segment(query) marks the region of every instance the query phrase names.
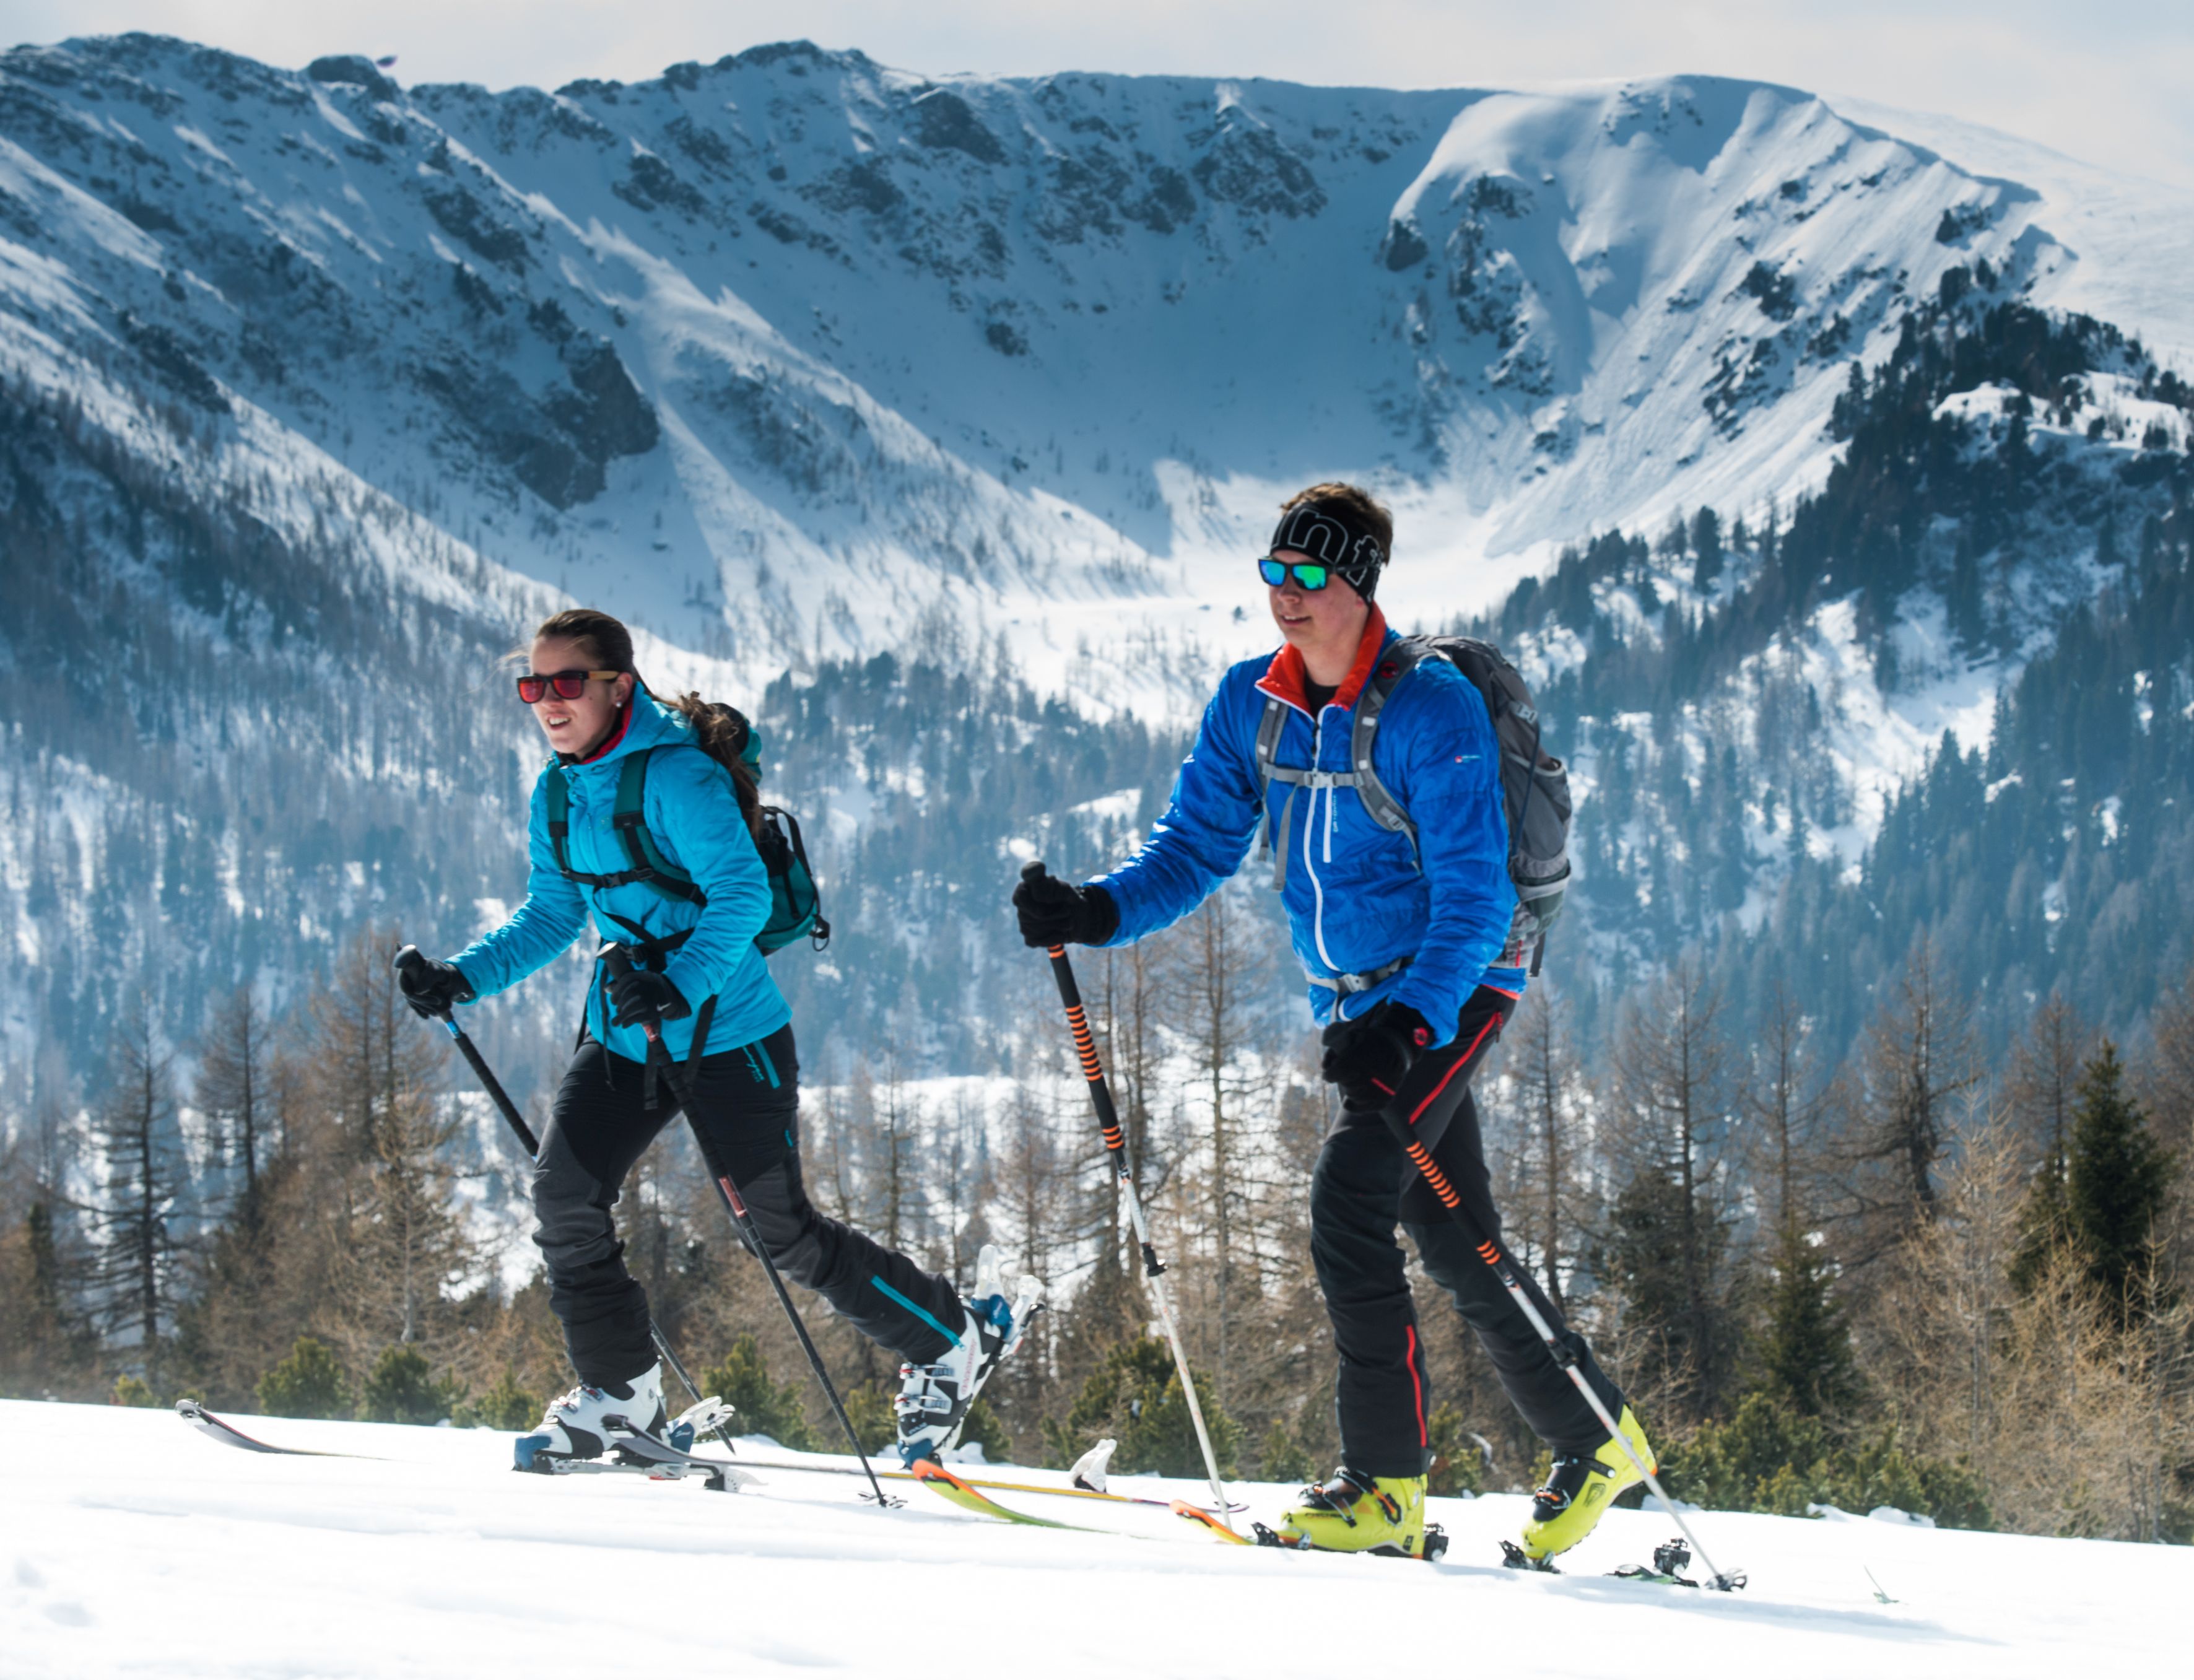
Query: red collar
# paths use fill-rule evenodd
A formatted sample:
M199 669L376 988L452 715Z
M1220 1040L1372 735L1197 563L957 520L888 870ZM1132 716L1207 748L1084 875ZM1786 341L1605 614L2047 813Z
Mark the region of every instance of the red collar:
M1353 666L1329 704L1351 709L1369 678L1386 639L1387 625L1381 609L1374 602ZM1311 710L1307 699L1306 668L1299 651L1290 644L1282 647L1255 687L1308 714Z
M628 732L635 708L629 698L622 710L617 725L599 747L583 756L567 760L575 765L589 764L600 760L617 748Z

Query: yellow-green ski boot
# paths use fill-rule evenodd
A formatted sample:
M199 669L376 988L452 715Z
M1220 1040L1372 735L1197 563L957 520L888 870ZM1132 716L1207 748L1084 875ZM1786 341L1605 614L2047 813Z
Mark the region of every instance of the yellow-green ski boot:
M1272 1537L1275 1543L1289 1547L1416 1557L1436 1557L1439 1545L1428 1549L1424 1511L1427 1477L1371 1477L1343 1469L1326 1482L1304 1488Z
M1547 1483L1535 1493L1531 1514L1524 1528L1522 1552L1531 1565L1537 1565L1573 1547L1588 1536L1617 1495L1644 1479L1637 1465L1618 1441L1611 1437L1589 1458L1565 1454L1555 1457ZM1620 1416L1619 1429L1645 1465L1657 1475L1658 1461L1633 1412L1626 1404Z

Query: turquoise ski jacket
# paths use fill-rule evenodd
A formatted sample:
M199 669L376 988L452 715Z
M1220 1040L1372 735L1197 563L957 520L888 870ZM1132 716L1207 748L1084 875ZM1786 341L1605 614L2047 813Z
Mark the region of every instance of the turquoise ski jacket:
M754 943L772 910L767 873L744 820L729 773L697 745L683 717L643 691L635 694L617 734L583 761L552 760L541 774L530 802L528 896L511 918L452 959L480 1001L508 989L554 960L592 925L600 938L631 944L634 936L608 913L638 925L656 939L691 933L661 966L695 1013L663 1025L665 1045L681 1061L692 1054L695 1021L705 999L718 999L702 1054L730 1050L767 1036L790 1020L790 1012ZM606 876L626 870L630 860L612 824L622 762L630 753L661 747L647 770L644 821L660 847L707 895L705 907L664 897L643 882L591 890L567 879L559 869L547 827L548 778L565 777L569 794L568 857L574 870ZM606 977L598 969L585 1006L589 1031L615 1054L644 1063L647 1041L639 1027L617 1028L610 1023Z
M1508 943L1517 898L1508 870L1508 831L1496 740L1483 697L1446 659L1428 658L1397 685L1380 716L1373 751L1376 772L1418 826L1419 846L1373 822L1352 787L1296 788L1288 826L1288 866L1282 897L1315 1018L1355 1018L1387 998L1417 1010L1443 1044L1451 1036L1463 1003L1480 983L1520 997L1528 981ZM1127 944L1179 920L1241 866L1269 811L1276 839L1290 785L1275 779L1260 800L1255 745L1268 697L1289 708L1275 756L1284 766L1348 771L1353 708L1393 634L1375 606L1352 672L1328 704L1312 714L1301 657L1292 647L1236 664L1221 680L1175 784L1169 806L1138 855L1098 882L1112 897L1121 919L1111 944ZM1336 975L1366 976L1404 964L1370 988L1342 997L1331 983Z

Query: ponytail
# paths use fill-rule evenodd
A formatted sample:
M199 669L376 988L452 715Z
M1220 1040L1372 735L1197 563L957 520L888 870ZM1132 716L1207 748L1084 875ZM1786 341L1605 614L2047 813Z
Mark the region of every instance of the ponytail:
M745 716L727 705L705 702L694 691L664 700L654 696L663 704L686 719L698 747L729 772L741 812L751 835L759 841L762 830L761 804L755 768L744 755L752 731Z

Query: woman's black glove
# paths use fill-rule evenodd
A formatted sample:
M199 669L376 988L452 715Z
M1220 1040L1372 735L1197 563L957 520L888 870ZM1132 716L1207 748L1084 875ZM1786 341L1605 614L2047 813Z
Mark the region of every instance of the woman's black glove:
M1078 887L1048 874L1040 859L1025 865L1012 897L1023 939L1029 947L1042 949L1069 943L1102 945L1119 929L1119 913L1108 891L1094 884Z
M1433 1033L1421 1014L1408 1006L1383 1001L1354 1020L1335 1019L1324 1029L1321 1072L1324 1080L1340 1087L1345 1102L1354 1109L1376 1109L1393 1098L1416 1058L1430 1043Z
M476 994L460 970L451 963L423 957L413 951L410 960L400 962L397 971L400 989L409 1007L423 1020L448 1015L455 1005L471 1001Z
M611 980L610 993L615 1025L626 1027L685 1018L692 1012L687 1001L662 972L633 967Z

